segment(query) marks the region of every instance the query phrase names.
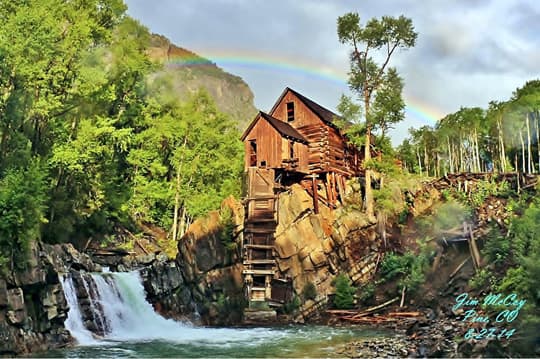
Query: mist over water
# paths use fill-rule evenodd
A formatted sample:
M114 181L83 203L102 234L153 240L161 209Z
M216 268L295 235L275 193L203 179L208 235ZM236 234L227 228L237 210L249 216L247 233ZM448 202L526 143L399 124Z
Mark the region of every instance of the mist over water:
M91 291L92 308L102 308L102 312L95 314L94 318L96 326L104 329L103 337L96 336L85 327L77 297L74 282L70 276L62 277L62 283L70 309L65 325L79 344L73 348L50 352L46 355L70 357L172 357L296 357L300 356L317 357L337 357L336 347L360 336L377 336L382 334L353 328L337 328L322 326L291 326L264 328L218 328L196 327L189 323L184 323L164 318L155 312L146 298L143 286L138 271L127 273L108 273L87 275L85 280L94 282L85 284L86 288L95 288L95 293Z

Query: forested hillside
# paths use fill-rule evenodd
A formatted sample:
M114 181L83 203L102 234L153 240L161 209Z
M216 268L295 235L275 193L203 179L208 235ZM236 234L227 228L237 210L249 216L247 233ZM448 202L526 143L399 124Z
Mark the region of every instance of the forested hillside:
M487 109L478 107L461 109L444 117L433 127L427 126L410 130L410 139L405 140L398 149L399 155L408 171L434 176L457 172L520 171L526 173L538 173L540 168L539 126L540 118L540 80L530 80L515 91L509 100L500 102L494 101L490 102Z
M0 7L0 95L0 263L6 268L25 265L24 258L31 241L83 243L90 239L103 244L120 226L136 233L139 224L162 226L173 239L183 231L191 219L217 207L225 196L239 194L241 177L241 146L236 124L229 116L219 112L210 96L202 91L180 97L172 89L175 85L169 77L153 75L163 70L162 65L151 60L148 49L152 40L149 30L125 14L126 7L121 0L64 1L60 0L30 0L22 2L1 2Z

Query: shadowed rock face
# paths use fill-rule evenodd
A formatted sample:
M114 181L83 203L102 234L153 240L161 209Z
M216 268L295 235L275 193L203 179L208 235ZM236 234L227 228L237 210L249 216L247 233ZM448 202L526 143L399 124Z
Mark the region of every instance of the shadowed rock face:
M374 272L379 248L374 224L368 222L364 215L358 211L333 210L321 205L319 214L313 213L313 200L300 185L294 185L279 195L278 214L279 220L275 234L276 259L281 278L291 278L294 290L299 297L307 283L315 284L318 296L313 300L304 301L299 321L316 314L323 308L329 295L333 294L334 288L331 283L337 274L341 272L347 273L356 285L368 281ZM231 252L224 246L218 234L220 230L220 214L216 211L209 214L206 218L197 220L193 223L179 243L179 254L176 261L182 266L195 300L202 307L213 307L220 294L227 296L242 296L242 260L237 251ZM222 208L232 208L235 227L236 245L240 249L244 210L241 204L230 198L223 203ZM210 310L202 312L210 315L215 314Z
M248 85L239 77L226 72L208 60L190 51L174 45L164 36L153 34L151 46L148 51L151 58L157 60L165 65L164 70L158 73L155 77L166 77L171 79L173 83L173 90L179 99L186 99L191 94L202 88L206 90L214 100L219 110L231 116L237 123L237 128L242 131L257 113L253 100L254 96Z
M25 270L8 273L4 278L0 278L0 334L2 339L0 346L0 355L15 355L28 353L34 351L43 351L53 348L65 346L73 341L69 333L63 325L69 309L59 279L59 274L64 273L70 268L82 269L86 271L101 270L100 266L93 263L88 256L77 252L72 245L48 245L32 241L29 260Z
M182 267L185 281L185 285L192 297L194 305L202 320L208 324L229 324L238 321L241 310L224 314L223 298L227 298L227 305L240 305L243 297L242 287L243 288L242 267L240 255L241 237L244 214L242 204L230 197L223 201L221 211L212 211L204 218L198 219L190 226L185 234L180 240L178 246L179 252L177 258L178 265ZM230 242L237 245L227 247L224 242L222 230L221 217L225 211L231 213L232 230Z

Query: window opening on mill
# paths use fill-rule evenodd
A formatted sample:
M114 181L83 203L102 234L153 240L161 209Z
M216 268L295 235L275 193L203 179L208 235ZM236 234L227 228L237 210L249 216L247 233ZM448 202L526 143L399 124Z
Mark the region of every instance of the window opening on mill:
M250 145L250 151L249 162L249 166L253 167L257 165L257 147L256 140L253 140L249 141Z
M287 121L290 122L294 120L294 102L289 102L286 104L287 108Z

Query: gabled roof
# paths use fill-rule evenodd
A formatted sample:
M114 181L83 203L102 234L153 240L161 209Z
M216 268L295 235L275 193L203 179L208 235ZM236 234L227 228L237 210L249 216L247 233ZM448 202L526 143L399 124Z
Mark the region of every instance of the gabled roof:
M277 119L261 111L260 111L245 131L241 137L242 142L243 141L259 119L260 118L265 120L269 123L284 137L292 139L299 142L308 143L308 141L297 131L291 126L287 123Z
M312 111L323 121L331 126L335 127L337 126L333 123L333 119L340 116L318 104L312 100L308 98L294 90L288 87L287 86L276 102L270 111L270 113L273 113L278 105L282 100L286 93L289 91L291 92L297 97Z

